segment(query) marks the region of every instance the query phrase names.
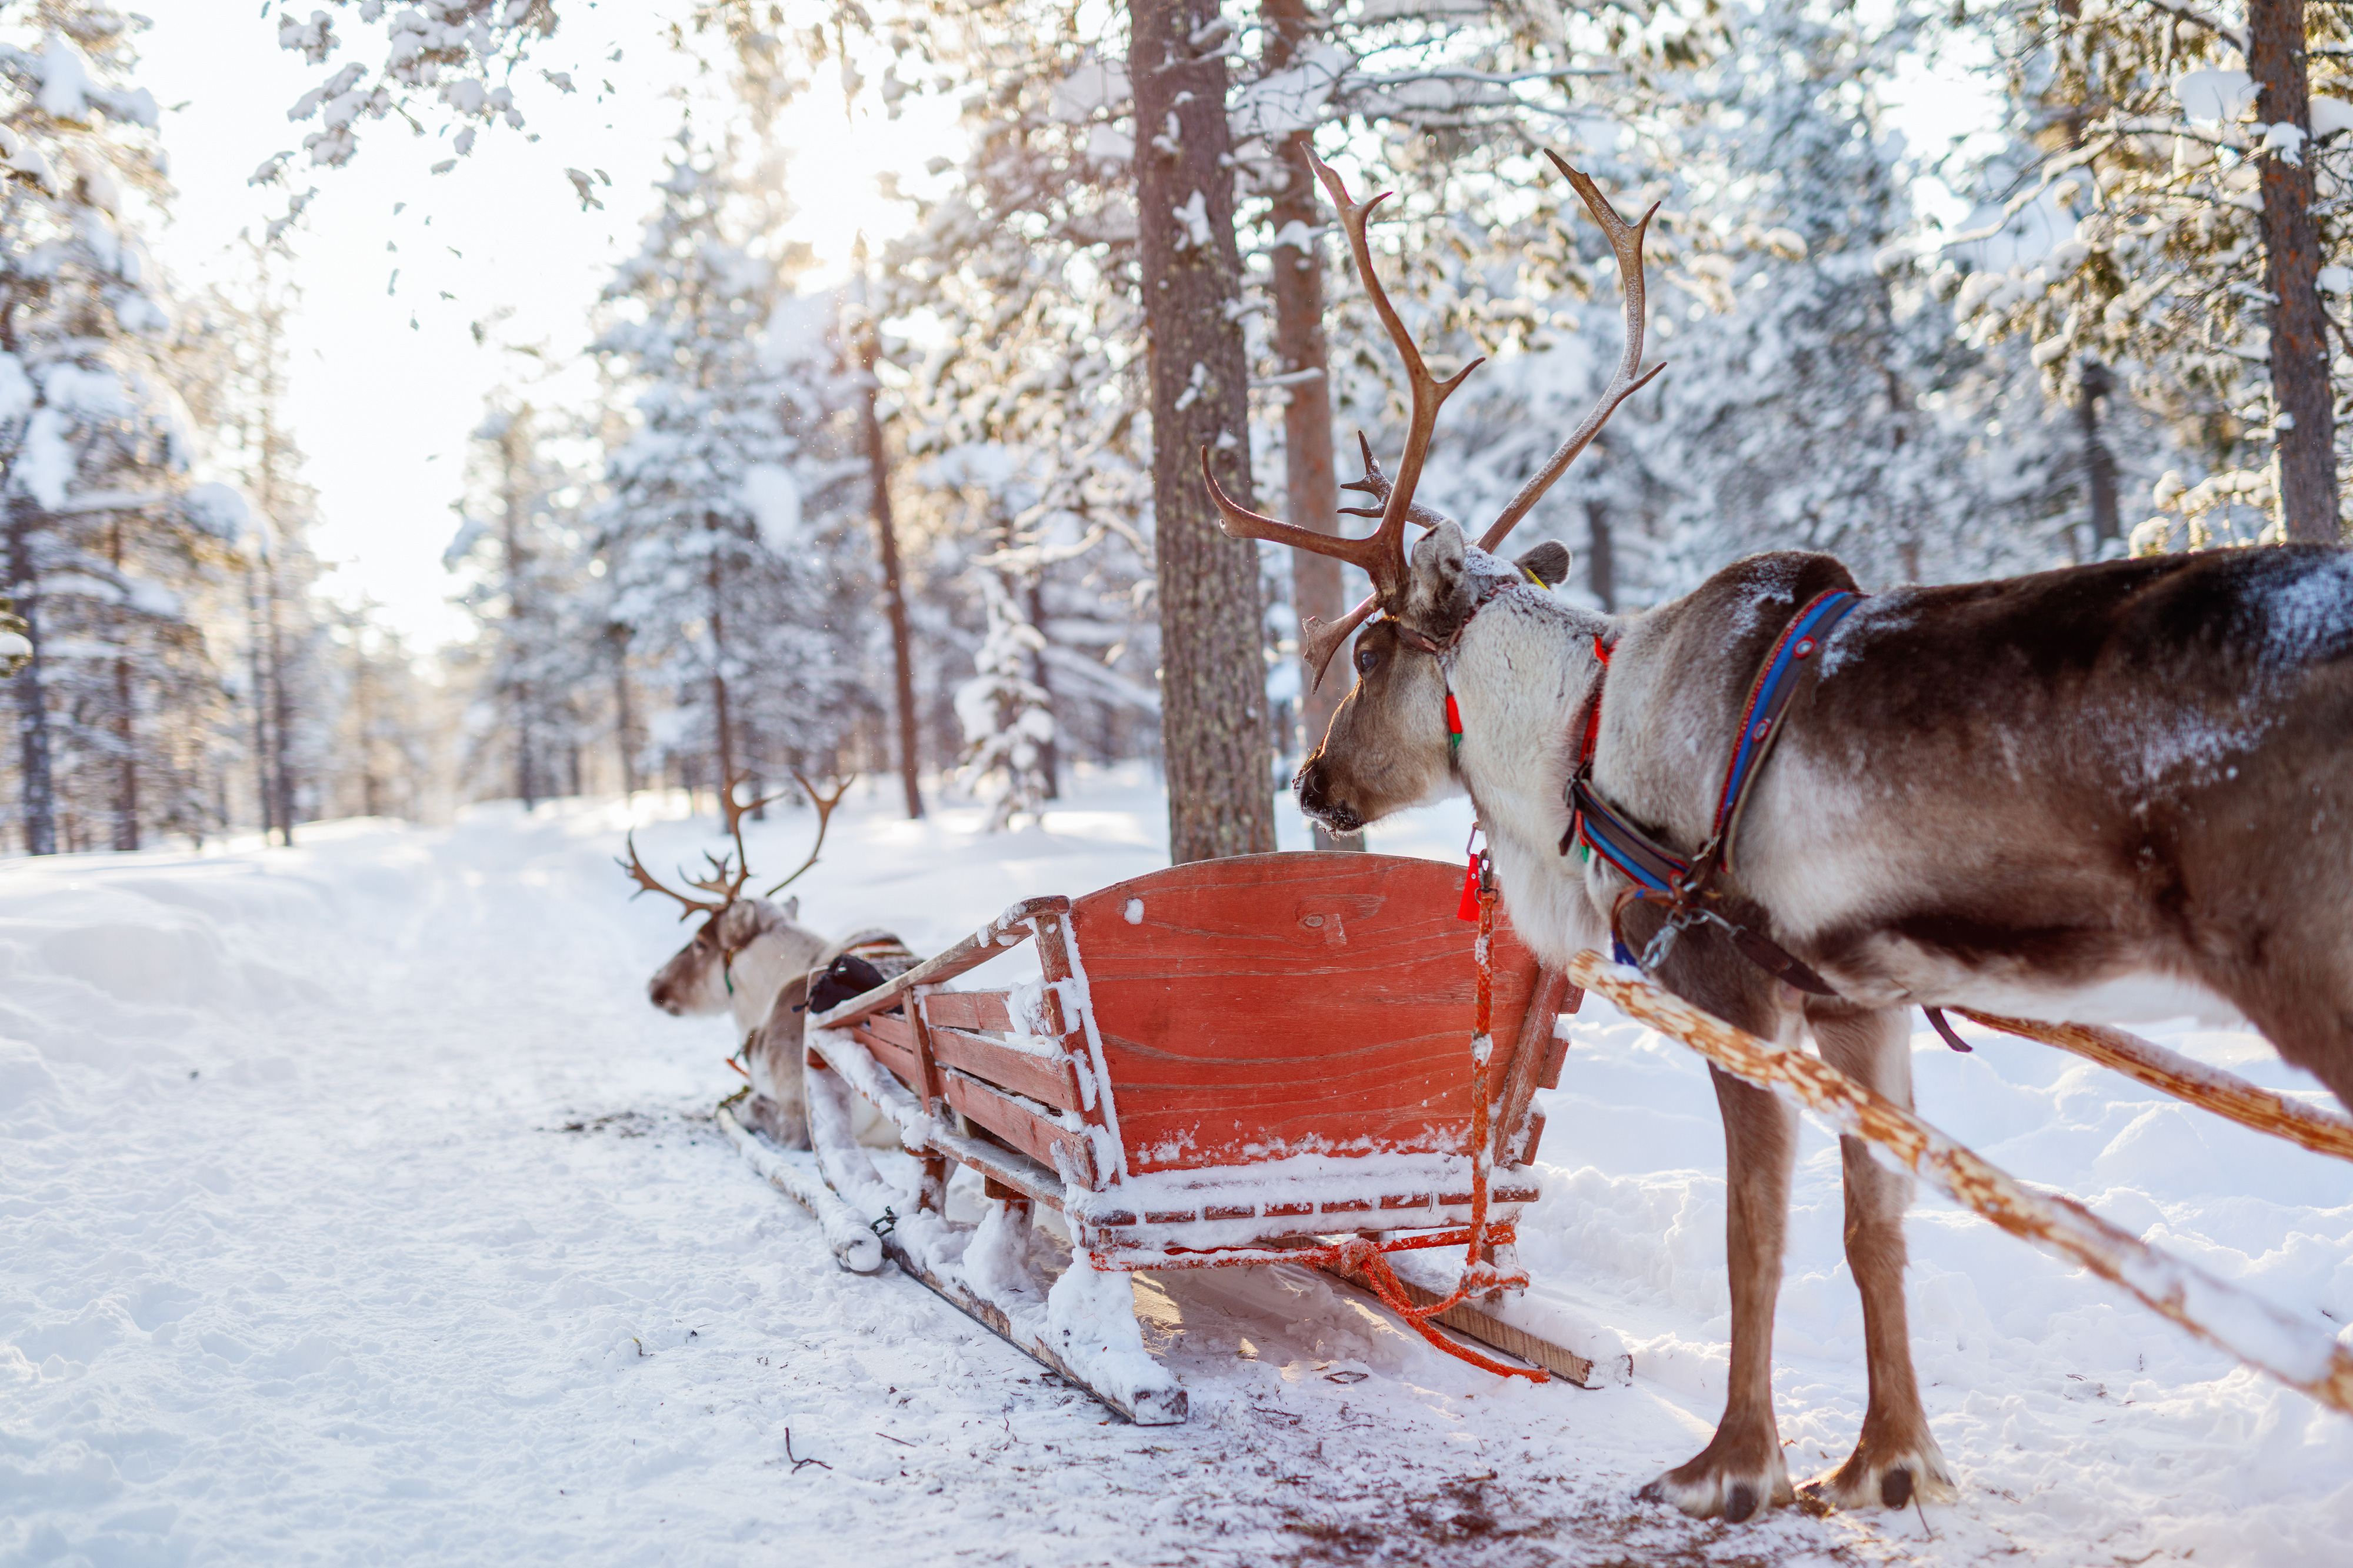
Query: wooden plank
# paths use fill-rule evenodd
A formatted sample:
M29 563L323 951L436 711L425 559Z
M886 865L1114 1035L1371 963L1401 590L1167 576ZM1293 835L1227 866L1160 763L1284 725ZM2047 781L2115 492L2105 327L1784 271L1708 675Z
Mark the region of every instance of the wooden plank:
M1066 1168L1081 1177L1082 1185L1093 1187L1093 1163L1089 1141L1083 1134L1060 1126L1033 1102L1022 1100L965 1074L951 1070L943 1074L946 1103L955 1110L1005 1140L1010 1146L1051 1168Z
M816 1028L834 1028L893 1005L896 1000L918 985L941 983L971 971L1028 938L1027 922L1043 915L1066 913L1071 905L1066 897L1052 896L1021 900L983 929L896 977L809 1020Z
M1116 1148L1114 1112L1116 1091L1094 1057L1084 1017L1065 1005L1064 994L1077 983L1078 968L1073 958L1074 936L1066 912L1041 915L1035 923L1042 974L1048 985L1040 1005L1046 1033L1059 1040L1073 1073L1083 1072L1084 1080L1102 1086L1092 1097L1082 1097L1077 1111L1092 1135L1099 1133L1105 1147ZM1083 1169L1090 1190L1100 1191L1121 1179L1126 1161L1115 1157L1105 1170L1096 1160L1091 1137Z
M1189 863L1111 887L1075 901L1070 915L1113 1091L1117 1125L1132 1173L1249 1164L1300 1153L1466 1152L1471 1121L1468 1050L1475 981L1474 927L1457 919L1461 870L1434 862L1366 854L1290 854ZM1504 918L1495 930L1493 1031L1501 1040L1518 1037L1539 966Z
M1555 1037L1556 1021L1571 984L1564 974L1542 970L1531 994L1509 1057L1502 1067L1502 1080L1492 1148L1498 1165L1523 1163L1533 1151L1527 1123L1538 1081Z
M927 1028L934 1058L941 1066L956 1068L1035 1100L1065 1110L1079 1110L1081 1102L1075 1073L1066 1055L1025 1051L987 1037L940 1026L935 1018Z
M1479 1342L1544 1368L1574 1386L1590 1391L1603 1386L1594 1379L1594 1363L1566 1348L1507 1323L1482 1310L1474 1302L1466 1302L1435 1315L1430 1321ZM1327 1265L1321 1270L1360 1290L1379 1304L1379 1297L1361 1272ZM1426 1306L1444 1297L1402 1277L1397 1281L1404 1297L1415 1306Z
M1007 993L1002 991L939 990L925 994L923 1005L926 1019L935 1026L1004 1033L1015 1032Z
M2038 1194L1898 1106L1821 1060L1735 1029L1595 952L1585 952L1572 961L1571 974L1630 1016L1681 1040L1728 1072L1767 1088L1784 1089L1841 1131L1864 1138L1997 1226L2082 1265L2205 1341L2341 1413L2353 1414L2353 1352L2310 1323L2151 1247L2071 1199Z
M1002 1185L1060 1212L1064 1205L1065 1185L1058 1173L1029 1156L976 1135L943 1132L925 1140L925 1147L981 1173L986 1181Z
M898 1022L903 1026L903 1020L884 1017L865 1020L851 1027L850 1036L866 1047L879 1064L910 1088L920 1099L922 1095L922 1076L920 1059L909 1042L902 1038L894 1039L875 1026Z
M955 1134L930 1141L927 1145L982 1173L990 1195L1000 1195L999 1189L1041 1204L1060 1213L1066 1186L1058 1173L1029 1156L976 1136Z
M2105 1026L2076 1024L2050 1024L1955 1008L1955 1012L1992 1028L2059 1047L2254 1130L2286 1139L2309 1151L2353 1160L2353 1121L2265 1089L2234 1074L2199 1062L2124 1031Z
M1058 1173L1025 1153L950 1129L943 1121L934 1120L913 1147L921 1152L960 1162L993 1178L1017 1187L1027 1195L1059 1210L1063 1207L1064 1184ZM828 1061L828 1051L865 1050L853 1040L846 1047L838 1036L830 1040L812 1036L805 1050L812 1068L834 1070L847 1089L858 1093L859 1072L842 1073L839 1063ZM913 1094L893 1077L882 1079L886 1094L897 1089L907 1103L880 1107L896 1121L917 1106ZM902 1120L902 1142L910 1137Z

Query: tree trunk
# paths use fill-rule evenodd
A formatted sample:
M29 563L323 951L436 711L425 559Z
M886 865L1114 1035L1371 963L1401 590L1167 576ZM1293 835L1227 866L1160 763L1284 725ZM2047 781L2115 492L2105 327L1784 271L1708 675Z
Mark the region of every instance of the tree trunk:
M1269 217L1278 235L1296 232L1306 243L1277 245L1271 258L1274 340L1282 374L1300 377L1284 384L1285 520L1323 532L1340 532L1324 292L1322 244L1314 236L1324 221L1309 157L1313 132L1302 130L1282 140L1276 153L1284 181ZM1303 551L1293 551L1293 604L1299 617L1337 622L1346 612L1342 562ZM1296 58L1314 28L1305 0L1263 0L1261 10L1268 27L1264 63L1269 73L1284 69ZM1320 746L1347 685L1345 671L1318 684L1302 649L1301 754ZM1363 835L1337 838L1318 824L1311 826L1314 850L1358 850L1366 847Z
M28 498L16 497L9 504L9 563L17 615L26 623L25 635L33 647L32 657L13 679L19 720L21 785L20 807L27 855L41 856L58 853L50 737L43 684L42 642L39 628L39 581L32 553L35 505Z
M613 662L617 748L626 795L633 796L639 788L636 733L631 690L627 673L628 628L617 623L608 626L605 634Z
M119 751L111 847L120 853L140 848L136 733L131 662L124 650L119 647L113 668L115 708L113 729ZM110 552L111 564L119 576L123 567L122 524L118 511L110 527ZM127 607L115 617L118 634L127 638L131 619Z
M2260 163L2266 289L2272 299L2270 364L2277 415L2275 435L2283 514L2289 539L2336 543L2340 536L2334 457L2333 409L2325 316L2316 281L2320 258L2308 136L2310 124L2304 0L2248 0L2249 70L2259 89L2258 118L2264 122L2292 124L2308 135L2296 155L2273 154Z
M2082 432L2094 550L2121 535L2116 459L2100 435L2097 402L2114 389L2114 378L2104 364L2088 357L2081 367L2078 416Z
M1225 537L1199 474L1200 452L1206 447L1229 493L1250 500L1246 355L1240 321L1241 270L1235 237L1224 62L1191 41L1220 20L1216 0L1131 0L1133 81L1136 103L1141 279L1148 339L1165 758L1169 800L1171 858L1178 862L1272 850L1274 844L1256 544Z
M534 640L527 624L533 608L527 595L529 558L523 537L527 499L522 491L531 447L525 426L533 410L526 404L512 414L499 437L501 505L501 561L506 590L508 631L504 658L528 665ZM506 689L514 721L514 791L527 814L533 810L540 794L540 775L533 723L533 694L528 674L512 676Z
M1588 571L1589 590L1604 612L1614 614L1617 608L1613 539L1607 504L1597 499L1588 499L1585 504L1588 530Z
M711 681L715 727L715 755L718 775L716 786L723 794L731 788L735 777L734 740L730 716L727 688L723 673L725 660L723 591L723 577L716 547L722 524L716 514L706 516L706 526L713 536L713 549L707 562L707 587L709 591L712 658Z
M361 815L373 819L381 814L383 793L375 765L376 722L372 660L364 639L364 625L355 615L347 621L353 658L352 679L354 747L361 775Z
M248 566L247 575L253 731L253 756L258 812L263 842L266 846L276 824L275 792L272 783L269 689L267 617L263 606L262 577L259 566Z
M1039 764L1044 784L1043 799L1059 801L1059 740L1061 728L1058 720L1053 735L1039 745ZM1040 564L1029 584L1028 593L1029 624L1039 633L1042 642L1045 616L1043 591L1044 566ZM1031 651L1032 680L1047 696L1049 715L1053 713L1053 692L1042 646Z
M288 735L290 728L291 700L286 676L279 605L280 597L274 561L265 563L263 575L273 714L271 728L271 782L281 845L290 847L294 842L293 784L288 758Z
M875 373L880 355L879 332L869 322L860 350L865 384L860 406L862 435L870 468L871 507L883 579L883 599L892 640L900 771L909 820L920 819L924 814L919 782L919 756L912 658L912 643L889 489L889 472L885 446L877 407L878 389Z

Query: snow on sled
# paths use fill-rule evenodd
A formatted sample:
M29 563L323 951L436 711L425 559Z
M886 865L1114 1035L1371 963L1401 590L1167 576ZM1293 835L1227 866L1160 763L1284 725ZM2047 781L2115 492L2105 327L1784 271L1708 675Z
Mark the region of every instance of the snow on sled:
M1143 1347L1126 1271L1304 1262L1368 1289L1439 1348L1503 1373L1588 1383L1590 1362L1504 1321L1502 1292L1526 1282L1513 1268L1513 1223L1539 1190L1531 1165L1544 1127L1534 1093L1556 1083L1566 1047L1555 1026L1582 995L1521 945L1492 897L1467 893L1459 872L1438 862L1365 854L1289 853L1183 864L1082 897L1029 899L945 952L809 1021L805 1074L813 1155L784 1156L722 1108L721 1123L770 1180L817 1213L845 1268L879 1268L879 1251L995 1331L1141 1425L1185 1420L1186 1391ZM850 1135L852 1089L892 1117L923 1170L913 1214ZM1033 1204L1060 1211L1072 1240L1071 1266L1049 1288L1026 1263ZM1036 942L1040 979L999 989L953 989L944 984L1028 942ZM977 1226L950 1223L944 1200L951 1162L983 1177L987 1212ZM1400 1271L1394 1255L1461 1247L1464 1268ZM1431 1320L1535 1365L1508 1365L1435 1330Z

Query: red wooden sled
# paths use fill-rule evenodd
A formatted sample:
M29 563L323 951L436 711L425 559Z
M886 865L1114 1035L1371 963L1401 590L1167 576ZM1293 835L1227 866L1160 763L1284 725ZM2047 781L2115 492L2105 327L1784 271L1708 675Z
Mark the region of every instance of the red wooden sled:
M947 1247L943 1200L951 1161L985 1177L994 1258L1028 1226L1033 1203L1060 1211L1072 1237L1074 1268L1119 1278L1116 1271L1293 1262L1345 1237L1375 1237L1386 1248L1461 1245L1472 1216L1473 930L1456 915L1461 872L1432 861L1360 854L1282 854L1180 865L1077 899L1034 898L908 973L810 1021L807 1080L811 1135L823 1175L858 1218L877 1224L901 1265L992 1328L1139 1422L1183 1420L1184 1390L1134 1347L1082 1345L1042 1312L1043 1282L1006 1284L1002 1264L956 1270L938 1259L982 1246L968 1236ZM1493 942L1491 1238L1507 1242L1512 1220L1538 1193L1530 1165L1544 1129L1534 1093L1556 1084L1566 1047L1554 1026L1582 994L1538 963L1499 915ZM886 1192L848 1137L848 1087L896 1118L904 1144L924 1163L916 1215L881 1215ZM1437 1320L1584 1384L1590 1363L1507 1326L1473 1300ZM958 991L944 984L1032 940L1043 976L1024 985Z

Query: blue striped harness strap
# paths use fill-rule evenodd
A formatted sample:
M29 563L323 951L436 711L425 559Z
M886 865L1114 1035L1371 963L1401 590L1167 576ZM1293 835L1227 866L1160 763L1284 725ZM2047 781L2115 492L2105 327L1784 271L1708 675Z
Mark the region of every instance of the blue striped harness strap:
M1649 971L1662 960L1672 932L1704 921L1724 928L1743 957L1799 989L1824 996L1836 994L1816 972L1762 933L1726 918L1718 908L1724 896L1715 885L1719 873L1731 869L1734 842L1743 809L1780 732L1782 719L1801 683L1802 673L1839 624L1861 603L1861 595L1831 589L1809 600L1784 628L1752 683L1715 813L1711 837L1690 860L1658 842L1599 795L1591 781L1601 693L1598 680L1587 718L1582 753L1567 792L1573 816L1560 847L1565 854L1577 842L1618 868L1633 885L1620 894L1611 922L1620 962L1636 962L1617 929L1629 902L1655 902L1669 908L1669 922L1638 966ZM1606 679L1608 656L1596 639Z

